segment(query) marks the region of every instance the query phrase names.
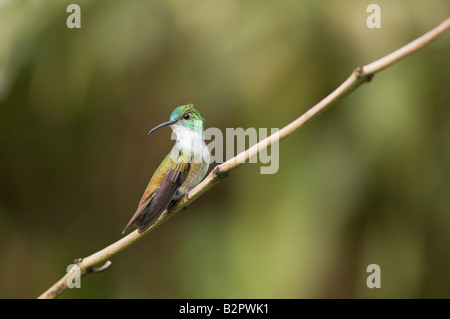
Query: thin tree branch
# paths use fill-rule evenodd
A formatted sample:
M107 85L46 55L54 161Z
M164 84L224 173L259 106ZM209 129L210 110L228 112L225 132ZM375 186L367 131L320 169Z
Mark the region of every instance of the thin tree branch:
M390 66L422 48L440 36L450 28L450 16L439 25L420 37L395 51L373 62L361 67L355 69L349 77L336 89L326 97L307 111L301 116L274 134L261 141L233 158L215 167L207 177L196 187L189 194L189 200L183 197L162 215L157 222L140 235L136 230L128 235L103 249L85 258L77 260L76 263L80 268L81 275L101 271L109 267L111 263L109 259L124 249L136 242L171 217L180 211L184 207L195 200L211 188L223 178L232 170L240 166L250 158L256 155L268 147L291 134L317 115L322 111L341 99L364 83L370 81L374 74ZM67 282L73 274L71 270L68 273L39 297L37 298L54 298L63 292L67 287ZM95 268L93 267L105 263L103 266Z

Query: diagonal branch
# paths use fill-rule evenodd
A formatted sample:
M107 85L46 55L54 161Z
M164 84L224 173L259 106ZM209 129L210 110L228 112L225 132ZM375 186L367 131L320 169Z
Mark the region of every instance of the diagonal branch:
M215 167L207 177L189 193L190 199L182 198L162 215L157 222L140 235L136 230L128 235L103 249L85 258L76 261L81 275L98 272L107 269L111 263L109 259L113 256L142 238L165 221L177 213L184 207L195 200L210 189L231 171L241 165L249 159L281 139L287 137L321 112L350 93L362 84L371 80L374 74L390 66L422 48L450 29L450 16L436 27L418 38L395 51L373 62L361 67L356 68L352 73L342 84L326 97L307 111L301 116L280 130L229 160ZM37 298L54 298L63 292L67 287L67 283L73 274L70 270L67 274L40 296ZM103 263L102 267L93 267Z

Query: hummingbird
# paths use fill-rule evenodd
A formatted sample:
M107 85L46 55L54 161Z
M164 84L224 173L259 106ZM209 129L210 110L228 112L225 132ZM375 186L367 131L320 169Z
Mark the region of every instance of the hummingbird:
M205 143L204 136L204 120L192 104L187 104L176 108L172 113L169 121L163 123L158 125L149 131L149 135L158 129L169 125L176 135L176 142L172 149L162 162L154 173L140 201L136 211L122 233L123 235L131 225L136 223L139 233L143 232L156 222L165 210L172 204L183 196L187 198L190 190L200 183L206 174L210 163L210 153Z

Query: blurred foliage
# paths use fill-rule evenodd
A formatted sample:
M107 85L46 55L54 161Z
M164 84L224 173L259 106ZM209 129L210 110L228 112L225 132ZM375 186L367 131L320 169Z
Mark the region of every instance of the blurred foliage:
M0 298L35 298L59 279L75 258L84 257L121 238L121 231L134 211L150 177L173 143L169 128L147 137L148 129L168 119L173 108L191 102L199 109L208 127L283 127L337 87L356 67L372 61L396 49L440 23L450 13L450 2L442 0L375 1L381 6L382 29L367 29L366 24L368 1L347 0L337 1L263 1L259 0L77 1L81 8L81 29L66 28L68 1L1 1L0 13ZM280 169L275 175L259 175L259 164L245 164L181 213L139 242L112 259L112 267L103 273L82 278L82 288L65 291L61 298L380 298L450 297L450 93L449 34L378 75L372 81L280 143ZM373 262L381 267L381 289L366 288L366 267Z

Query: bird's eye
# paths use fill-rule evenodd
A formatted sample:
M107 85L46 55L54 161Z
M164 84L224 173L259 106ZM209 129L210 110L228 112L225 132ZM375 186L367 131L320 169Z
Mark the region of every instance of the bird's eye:
M184 114L183 118L186 120L189 120L191 116L189 113L185 113L187 114Z

